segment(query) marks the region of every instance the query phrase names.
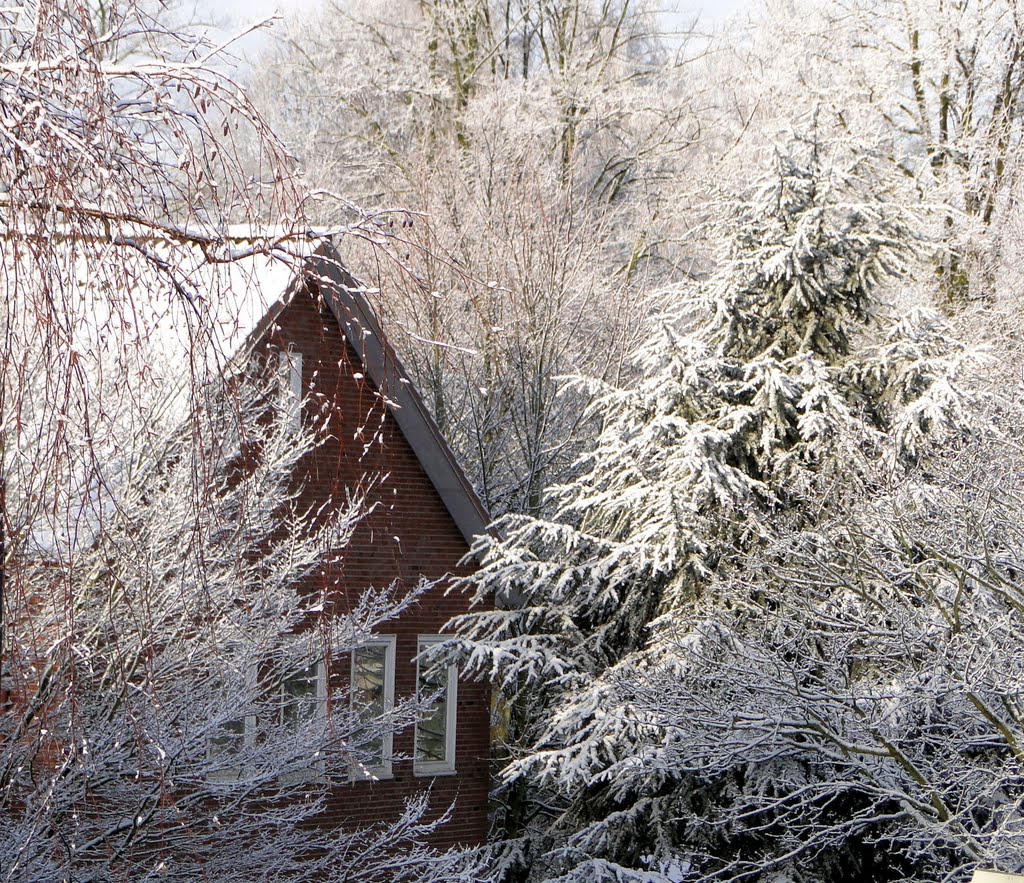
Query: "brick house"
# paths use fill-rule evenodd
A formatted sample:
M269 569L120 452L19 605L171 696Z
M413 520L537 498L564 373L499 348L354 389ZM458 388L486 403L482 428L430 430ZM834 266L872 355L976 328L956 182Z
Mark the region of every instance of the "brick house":
M244 530L192 531L191 517L154 504L143 508L155 522L170 523L171 550L199 536L197 560L222 562L196 576L163 551L152 568L131 516L108 547L91 531L65 535L61 519L18 522L20 533L0 532L8 547L0 578L0 818L0 869L15 879L57 881L90 876L131 881L174 872L172 879L267 880L282 866L281 879L326 879L319 861L350 832L380 834L376 854L422 846L416 830L398 845L385 824L402 818L408 799L429 794L428 822L446 816L430 835L431 847L476 846L486 838L489 782L489 688L456 672L418 665L417 658L469 604L466 596L445 592L449 579L472 571L465 557L489 520L384 336L368 302L328 241L297 263L266 258L262 239L254 257L212 267L231 284L209 289L211 338L175 337L155 318L153 344L169 349L171 380L187 359L214 365L172 410L168 440L162 430L133 489L154 498L169 475L187 477L180 501L194 492L197 462L225 479L218 487L241 487L250 472L240 423L209 422L210 459L192 459L197 437L183 417L209 415L221 392L254 367L261 381L256 423L315 423L319 442L283 473L299 494L295 509L327 515L355 489L375 507L358 522L342 548L309 553L316 565L273 586L292 604L288 618L257 611L250 618L272 639L246 645L228 628L207 640L205 626L242 609L265 582L260 545L245 546ZM399 616L384 621L353 649L350 634L335 643L322 640L316 626L342 622L374 590L395 584L399 595L422 581L431 587ZM423 712L415 724L386 732L378 724L405 697L419 697ZM69 521L92 527L109 499L85 496L68 501ZM385 735L357 744L352 720L364 714ZM140 290L137 302L156 314L161 292ZM220 579L216 607L188 605L210 599L210 580ZM261 514L274 510L259 493L247 498ZM197 257L197 292L212 263ZM276 827L262 814L281 810L288 819ZM86 610L102 628L81 627ZM169 630L153 631L152 621L172 623ZM161 398L176 390L152 383ZM275 762L258 763L280 746ZM107 607L117 595L118 618ZM270 420L269 389L277 419Z
M446 621L468 609L468 599L459 593L445 594L446 578L470 572L464 561L474 537L486 531L489 518L390 346L362 290L344 267L332 244L324 242L305 262L276 303L260 318L238 353L241 359L276 360L283 382L306 413L295 412L295 420L307 419L314 410L326 422L326 439L300 462L301 506L317 508L359 486L367 475L385 476L371 491L368 502L378 505L357 527L336 570L324 573L334 610L350 610L369 587L412 585L422 579L437 583L423 598L347 659L335 661L331 672L312 668L290 686L299 693L326 695L326 682L350 682L352 693L378 712L398 698L426 690L438 697L429 718L382 741L377 762L331 792L326 822L351 827L398 818L408 798L429 790L433 816L451 807L451 818L434 834L433 846L480 845L486 838L489 779L489 687L477 681L460 679L452 666L446 680L420 669L415 657L442 634ZM314 585L296 587L300 591L321 589Z

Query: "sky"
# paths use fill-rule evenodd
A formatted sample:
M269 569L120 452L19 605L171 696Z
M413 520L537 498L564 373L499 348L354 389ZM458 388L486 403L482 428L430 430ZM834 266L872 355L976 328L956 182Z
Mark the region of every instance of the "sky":
M235 34L243 27L275 14L287 14L303 8L315 8L323 0L193 0L198 17L217 23L212 35L218 42ZM669 33L690 32L696 21L699 30L712 27L724 21L732 15L754 7L758 0L661 0L661 6L676 7L675 11L664 13L664 30ZM249 35L235 44L233 54L240 59L253 59L268 44L272 30L263 30L256 34Z
M317 0L216 0L215 6L217 14L229 16L236 22L251 21L279 12L287 12L303 6L314 6ZM691 21L694 15L699 13L704 22L717 22L751 4L751 0L674 0L679 9L678 16L687 22ZM203 7L203 0L199 0L198 5Z

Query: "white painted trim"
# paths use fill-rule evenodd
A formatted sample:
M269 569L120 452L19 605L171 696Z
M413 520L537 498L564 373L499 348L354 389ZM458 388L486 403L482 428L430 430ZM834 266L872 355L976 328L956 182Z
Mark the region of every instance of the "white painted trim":
M490 519L471 484L460 467L384 333L365 294L365 290L346 269L334 244L328 240L321 244L307 265L307 269L316 279L338 323L376 388L386 399L390 412L468 545L472 547L475 537L487 533Z

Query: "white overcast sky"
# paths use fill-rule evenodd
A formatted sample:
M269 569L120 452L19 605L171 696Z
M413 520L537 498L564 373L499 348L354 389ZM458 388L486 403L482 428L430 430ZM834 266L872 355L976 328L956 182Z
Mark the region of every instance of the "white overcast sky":
M277 12L285 13L298 8L317 6L317 0L204 0L197 0L197 5L201 11L204 5L219 17L223 16L232 19L235 23L250 22ZM746 7L752 5L752 0L669 0L664 6L678 6L679 12L672 17L689 24L698 13L703 23L717 22Z
M195 11L197 19L213 25L210 36L217 43L235 34L246 25L252 24L275 14L289 14L302 9L312 10L321 5L322 0L190 0L185 0ZM760 0L661 0L665 8L675 7L676 11L663 13L666 32L691 32L695 24L698 30L710 29L723 22L730 16L755 7ZM234 44L232 54L238 60L253 59L270 41L273 28L248 35Z

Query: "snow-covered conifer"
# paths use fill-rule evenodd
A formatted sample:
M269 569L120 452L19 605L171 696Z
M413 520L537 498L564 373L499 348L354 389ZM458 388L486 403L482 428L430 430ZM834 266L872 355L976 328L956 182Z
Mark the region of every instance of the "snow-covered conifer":
M718 880L769 879L816 881L966 879L977 866L1019 874L1024 836L1020 815L1023 670L1020 665L1022 476L1017 425L1000 432L983 423L953 443L932 451L927 464L900 475L879 468L871 495L846 499L819 523L780 536L716 576L705 598L661 623L651 652L636 666L622 666L612 679L615 702L637 720L656 721L659 738L647 740L639 768L671 770L699 799L675 803L674 826L685 833L683 851L695 877Z
M643 377L631 387L600 389L592 412L602 426L592 451L580 462L579 480L558 489L556 517L548 520L509 516L500 524L503 538L483 541L484 564L475 587L511 600L506 609L462 618L453 650L500 685L509 703L510 755L502 776L506 805L505 867L536 876L572 880L645 880L702 871L688 860L693 831L684 823L736 782L698 782L691 767L658 751L672 731L658 715L623 700L622 673L664 672L678 645L677 618L702 604L729 609L731 600L710 596L740 554L757 554L783 525L792 529L815 524L842 492L870 493L874 461L898 472L920 461L926 441L958 427L963 400L954 380L964 357L934 316L918 313L894 321L879 294L899 277L914 254L913 221L889 191L870 152L796 141L778 153L775 175L723 204L717 272L705 282L682 289L635 356Z

